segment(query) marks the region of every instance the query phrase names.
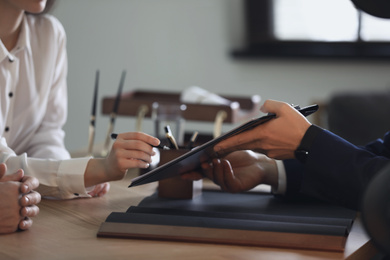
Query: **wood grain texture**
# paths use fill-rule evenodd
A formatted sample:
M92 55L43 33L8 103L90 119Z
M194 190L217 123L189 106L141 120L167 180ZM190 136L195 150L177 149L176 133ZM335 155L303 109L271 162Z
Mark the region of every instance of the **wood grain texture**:
M130 205L137 205L145 197L155 192L157 184L153 183L129 189L127 187L130 179L134 177L135 172L130 172L128 176L123 180L111 183L111 190L107 195L101 198L81 199L62 201L44 199L40 204L40 213L34 220L34 224L30 230L0 236L0 259L27 259L31 260L54 259L155 259L163 260L182 259L190 260L199 259L219 260L224 259L277 259L298 259L302 260L321 259L369 259L375 252L359 222L355 223L348 238L345 252L330 252L311 250L285 249L268 247L242 246L211 244L203 243L176 242L153 240L105 238L96 237L100 226L112 211L125 212Z

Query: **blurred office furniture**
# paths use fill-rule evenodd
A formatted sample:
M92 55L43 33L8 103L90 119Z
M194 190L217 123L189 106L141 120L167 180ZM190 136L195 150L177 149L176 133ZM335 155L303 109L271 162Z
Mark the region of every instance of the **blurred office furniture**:
M364 145L378 138L382 138L386 132L390 130L390 119L389 115L390 109L390 91L348 91L335 93L326 101L319 101L320 109L317 113L313 115L313 123L314 123L329 130L356 145Z
M221 124L228 123L234 124L248 120L259 115L260 103L260 96L254 95L249 97L229 96L222 96L232 102L228 104L207 104L185 103L181 102L180 97L180 93L164 91L140 90L135 90L122 94L120 103L118 109L117 114L121 116L137 117L139 122L147 118L152 119L153 115L153 106L169 105L183 105L186 107L181 112L182 119L189 121L208 122L214 124L214 130L206 134L200 133L197 140L200 144L220 134L221 129ZM112 107L115 100L114 96L108 96L103 98L102 111L102 115L110 115ZM198 129L186 129L184 139L184 143L179 145L185 145L194 131L198 131ZM143 118L140 120L139 111L142 111ZM139 131L143 126L137 125Z
M375 176L368 186L363 197L361 214L364 226L372 239L373 243L380 249L383 254L390 256L390 181L390 163Z

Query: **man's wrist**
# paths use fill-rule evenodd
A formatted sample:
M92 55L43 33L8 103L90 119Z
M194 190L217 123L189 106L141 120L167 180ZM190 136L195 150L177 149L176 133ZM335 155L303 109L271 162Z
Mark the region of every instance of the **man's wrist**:
M300 144L294 153L296 159L302 163L306 162L309 155L312 144L314 141L317 135L321 130L322 129L317 126L313 125L311 125L306 132L302 139Z

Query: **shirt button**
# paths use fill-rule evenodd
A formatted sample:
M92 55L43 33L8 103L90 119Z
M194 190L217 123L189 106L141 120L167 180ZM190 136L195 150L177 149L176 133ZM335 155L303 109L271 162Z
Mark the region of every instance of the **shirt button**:
M9 131L9 127L7 127L9 126L5 127L5 132L8 132Z
M12 62L14 61L14 57L10 56L7 58L9 58L9 62L13 63Z
M9 92L8 96L11 98L12 96L13 98L13 92Z

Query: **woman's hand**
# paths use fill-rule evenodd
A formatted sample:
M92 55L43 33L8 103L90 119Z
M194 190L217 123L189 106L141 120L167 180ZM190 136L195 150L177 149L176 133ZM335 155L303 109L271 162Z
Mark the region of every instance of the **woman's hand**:
M95 186L92 191L88 192L89 195L93 197L100 197L104 196L108 192L110 188L110 184L109 182L105 182L105 183L95 185Z
M85 187L89 187L106 182L123 179L129 168L147 168L152 161L152 157L155 153L153 150L153 146L159 145L160 140L144 133L138 132L128 132L126 133L118 134L110 152L106 158L100 159L91 159L88 164L84 177Z
M38 180L36 178L29 176L24 176L23 170L19 170L12 174L5 176L6 170L7 170L6 165L2 163L0 166L0 212L1 210L0 219L0 233L7 233L14 232L18 229L25 230L31 227L33 223L31 217L35 217L39 212L39 208L35 205L40 202L41 198L40 194L32 190L38 188L39 184Z

